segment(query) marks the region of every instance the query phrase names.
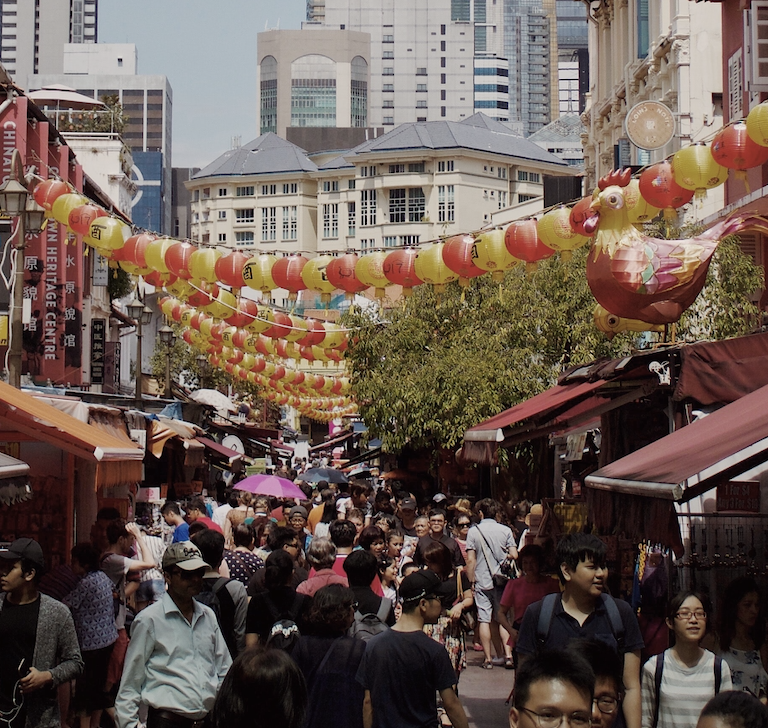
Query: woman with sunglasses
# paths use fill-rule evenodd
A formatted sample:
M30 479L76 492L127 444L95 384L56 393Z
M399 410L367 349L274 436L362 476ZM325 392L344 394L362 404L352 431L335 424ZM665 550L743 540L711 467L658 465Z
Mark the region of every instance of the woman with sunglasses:
M465 561L466 563L466 540L469 529L472 524L470 516L462 513L455 517L452 525L453 537L458 544Z
M726 662L700 646L708 630L709 600L704 595L691 591L684 591L675 596L669 604L666 622L674 637L674 645L660 654L649 659L642 668L642 728L695 728L700 713L710 698L722 691L730 690L732 686L730 670Z

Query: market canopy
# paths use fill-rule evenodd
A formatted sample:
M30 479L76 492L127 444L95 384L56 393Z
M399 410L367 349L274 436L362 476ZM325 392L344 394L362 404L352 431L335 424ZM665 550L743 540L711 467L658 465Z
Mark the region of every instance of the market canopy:
M96 464L96 486L121 484L140 481L142 477L143 450L111 435L94 426L84 423L46 403L5 383L0 382L0 439L25 440L42 441Z
M768 384L728 405L598 470L585 479L588 488L685 502L747 471L768 459Z

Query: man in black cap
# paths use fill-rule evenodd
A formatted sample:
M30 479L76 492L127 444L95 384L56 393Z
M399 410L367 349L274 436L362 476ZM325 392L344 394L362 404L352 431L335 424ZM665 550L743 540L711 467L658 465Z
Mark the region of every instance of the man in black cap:
M50 728L60 726L57 686L76 677L82 672L83 664L73 621L70 610L59 602L39 592L38 583L45 565L42 547L31 538L21 538L13 542L9 549L0 552L0 667L0 706L5 724L12 728Z
M394 626L369 640L356 679L365 689L363 720L365 728L419 728L425 726L438 726L436 692L440 694L444 708L454 728L468 728L468 722L462 705L455 691L457 679L445 647L424 634L423 625L437 622L441 611L441 602L436 593L442 582L434 572L421 570L408 575L401 584L402 616Z

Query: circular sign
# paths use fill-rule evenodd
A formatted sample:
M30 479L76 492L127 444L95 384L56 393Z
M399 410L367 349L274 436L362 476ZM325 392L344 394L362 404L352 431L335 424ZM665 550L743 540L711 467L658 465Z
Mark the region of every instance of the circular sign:
M653 101L644 101L635 105L627 114L625 124L626 133L634 145L640 149L651 150L660 149L670 142L674 136L675 130L675 119L670 109L661 102Z

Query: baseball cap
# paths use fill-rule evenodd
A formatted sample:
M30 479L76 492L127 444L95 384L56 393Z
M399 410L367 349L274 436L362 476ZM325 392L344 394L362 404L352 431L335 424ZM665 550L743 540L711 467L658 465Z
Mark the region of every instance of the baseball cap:
M45 561L43 551L39 543L30 538L21 538L14 541L8 549L0 551L0 558L16 561L22 559L26 559L37 565L41 571L45 566Z
M416 510L417 506L416 501L412 498L408 497L403 499L400 505L401 509Z
M303 506L295 505L290 509L289 514L289 519L295 515L299 515L306 519L308 516L307 510Z
M409 574L402 582L399 591L402 600L408 602L431 596L436 596L436 590L441 586L441 580L435 573L429 570L422 569Z
M164 571L174 566L187 571L197 570L202 568L209 569L209 565L203 560L200 550L190 541L172 543L163 554L162 567Z
M444 493L440 492L436 494L435 494L432 499L435 504L444 502L448 500L446 495Z

